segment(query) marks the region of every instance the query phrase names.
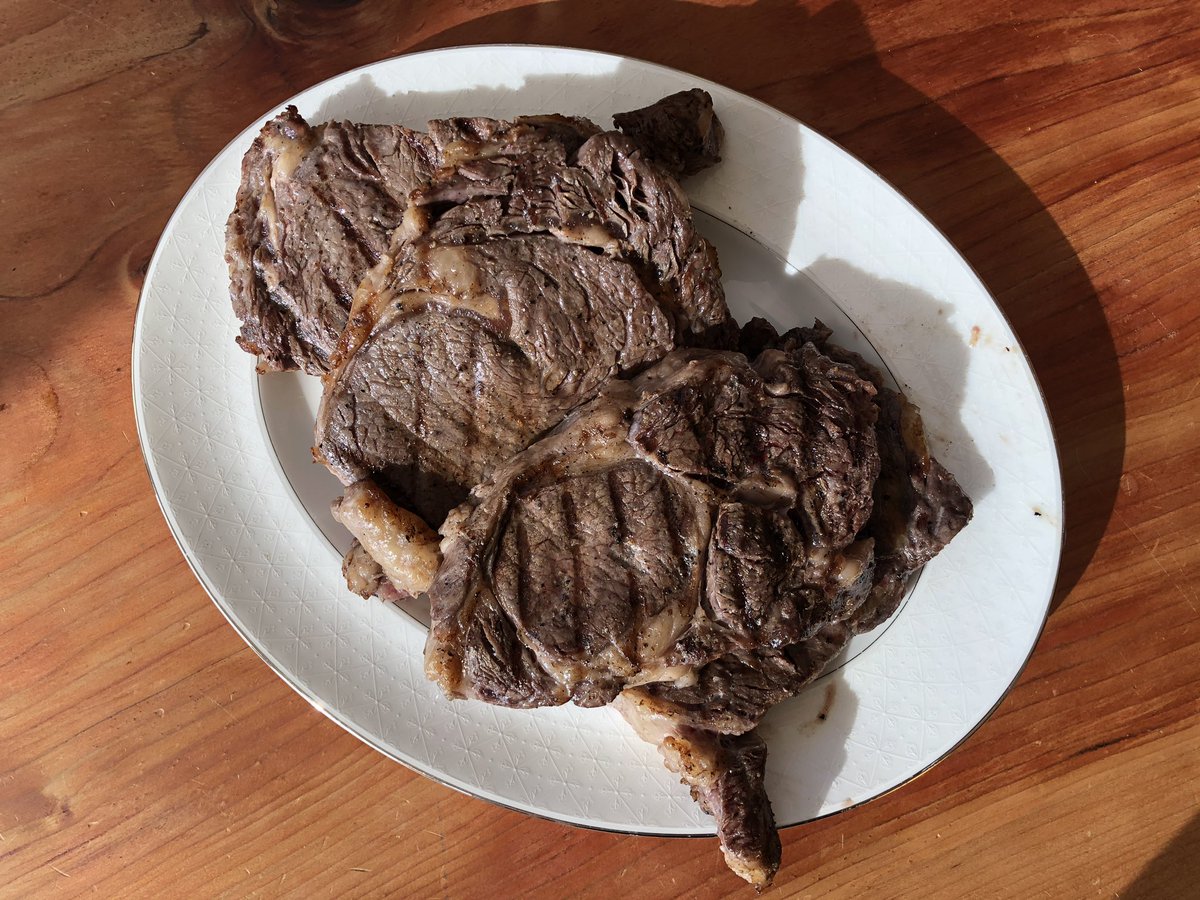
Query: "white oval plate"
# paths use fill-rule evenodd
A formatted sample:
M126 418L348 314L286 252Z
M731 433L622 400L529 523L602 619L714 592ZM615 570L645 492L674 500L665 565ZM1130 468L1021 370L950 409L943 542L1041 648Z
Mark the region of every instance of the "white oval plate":
M1028 362L987 290L943 236L905 199L857 160L795 120L744 95L676 71L616 56L559 48L506 46L439 50L385 61L335 77L292 98L305 117L422 124L441 116L566 112L608 123L611 114L696 85L709 90L728 133L723 163L687 183L705 231L718 245L733 310L740 320L762 314L785 327L825 317L839 341L881 359L922 410L933 448L975 501L975 520L925 571L899 614L875 634L859 638L842 667L770 714L761 729L770 747L768 787L780 825L803 822L879 796L936 763L982 722L1014 682L1041 632L1057 569L1063 519L1059 471L1047 414ZM140 441L159 502L188 563L231 624L273 669L318 709L386 755L460 790L521 810L584 826L663 835L712 834L712 824L677 781L611 710L567 707L526 712L447 700L422 675L424 628L403 612L347 593L334 545L344 540L323 509L337 485L307 458L316 381L299 375L255 376L253 360L233 344L237 328L228 300L222 229L236 192L241 156L271 111L232 141L198 177L168 224L149 268L133 336L133 389Z

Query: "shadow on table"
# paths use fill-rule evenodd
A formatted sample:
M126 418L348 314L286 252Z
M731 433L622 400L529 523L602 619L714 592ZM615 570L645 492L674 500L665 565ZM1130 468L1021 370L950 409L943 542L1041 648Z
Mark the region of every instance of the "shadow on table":
M1159 900L1165 898L1193 896L1200 881L1200 813L1184 826L1161 853L1149 862L1130 884L1119 892L1123 900Z
M436 33L412 49L483 43L546 43L631 54L693 73L753 94L833 138L893 183L955 243L997 299L1032 360L1054 421L1063 471L1067 521L1064 554L1053 604L1057 609L1088 566L1115 504L1124 453L1124 401L1115 345L1099 299L1070 242L1030 188L1004 160L950 112L884 68L859 9L850 0L837 0L814 15L787 0L765 0L746 6L719 8L675 0L615 0L590 6L561 0L497 13ZM685 21L688 40L671 40ZM662 41L630 36L631 27L641 35L661 35Z

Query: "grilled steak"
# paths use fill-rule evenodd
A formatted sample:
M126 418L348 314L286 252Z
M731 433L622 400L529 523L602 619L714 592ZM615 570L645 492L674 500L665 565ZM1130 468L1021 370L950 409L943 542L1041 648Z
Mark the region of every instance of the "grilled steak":
M728 342L736 330L726 308L713 248L694 231L685 195L671 177L644 158L628 139L617 133L588 134L572 120L536 120L496 132L486 120L449 120L432 130L448 164L415 192L388 256L362 283L339 347L336 367L328 378L316 430L316 453L345 484L371 478L397 502L436 526L490 471L560 421L572 407L594 395L611 378L637 372L680 345Z
M764 752L752 729L772 706L810 684L850 638L893 612L911 575L968 521L971 505L948 473L927 454L916 412L861 359L828 343L829 332L819 326L753 342L757 325L748 330L747 349L762 349L752 364L739 354L678 350L635 380L613 383L551 433L495 472L445 524L442 565L429 592L433 623L426 651L426 670L450 695L521 707L568 702L594 706L614 700L638 732L652 741L713 817L730 867L755 884L767 884L778 863L778 845L762 780Z
M506 134L501 141L463 146L451 165L412 194L410 216L424 241L437 244L476 244L518 235L545 234L630 264L651 294L674 311L686 344L726 344L736 331L726 309L715 251L693 228L690 204L678 182L644 155L632 139L613 131L594 135L576 149L563 142L538 139L516 140Z
M426 182L444 162L454 163L479 147L502 140L514 128L523 132L529 144L544 136L576 145L600 130L587 120L560 116L532 116L505 121L483 118L462 118L431 121L427 134L400 126L330 122L312 126L291 106L265 125L244 158L235 208L228 220L226 258L230 271L231 299L241 326L238 344L257 357L260 372L298 368L318 375L327 370L355 291L366 272L384 256L391 233L401 221L411 191ZM629 114L627 128L646 154L678 174L694 171L719 159L720 130L707 93L694 91Z
M779 648L764 647L728 653L700 667L693 677L681 682L662 681L628 688L620 695L626 709L635 707L639 715L668 719L677 725L729 734L741 734L752 730L774 705L797 694L822 673L826 664L843 649L854 632L844 618L833 614L830 621L808 639Z
M609 702L625 685L679 678L725 653L803 642L831 618L849 616L867 594L873 569L871 542L855 540L871 513L871 490L880 465L874 439L875 389L848 366L835 363L808 344L789 354L768 349L751 364L739 354L700 350L677 351L635 380L610 384L599 399L578 409L554 432L498 469L443 526L443 564L429 590L433 623L426 654L427 673L451 695L522 707L573 702L591 706Z
M870 519L879 459L875 444L875 387L846 364L836 363L810 343L783 351L768 348L751 363L740 354L703 350L676 351L633 381L613 383L554 431L497 470L444 524L443 564L428 592L433 622L426 650L426 672L450 694L519 708L567 702L596 706L615 699L637 732L657 745L669 768L679 773L703 808L713 814L730 868L756 885L768 884L779 863L779 843L763 782L766 748L751 730L762 711L729 709L705 718L702 698L710 691L718 708L756 688L755 700L777 701L813 678L843 644L846 630L829 624L852 616L872 588L873 540L857 538ZM690 685L695 691L661 700L660 689ZM732 664L744 657L754 682ZM721 694L724 680L736 688Z
M876 387L880 414L875 427L881 462L871 517L862 533L873 541L875 564L867 599L854 610L835 612L829 623L807 640L780 648L766 647L729 653L702 666L691 679L660 682L627 688L617 699L616 706L642 736L657 745L669 769L678 772L705 810L704 792L719 783L723 797L737 797L713 814L729 868L757 886L769 883L779 861L777 838L764 831L762 808L770 809L761 778L748 775L747 762L757 756L715 757L727 734L753 738L753 728L772 706L796 694L820 674L854 634L871 630L893 614L914 574L965 526L973 513L971 503L951 475L928 453L917 409L887 386L880 372L856 355L829 343L830 332L818 323L813 329L796 329L781 338L763 320L754 320L743 332L743 347L752 352L768 346L788 350L810 342L828 356L852 366ZM681 760L711 759L726 761L726 770L717 762L684 764Z
M400 223L410 190L430 177L437 160L436 146L427 135L396 125L360 125L336 121L312 127L291 107L266 124L243 159L241 185L227 227L227 251L233 307L242 324L238 344L257 357L260 371L300 368L315 374L325 370L345 322L352 295L365 272L383 256L392 230Z
M972 504L953 477L928 452L918 410L887 385L881 373L858 356L829 342L830 333L823 325L793 330L779 338L764 320L753 320L743 331L743 348L751 352L768 347L791 352L807 344L850 367L875 386L879 414L874 431L882 465L873 492L872 513L861 534L872 542L874 567L865 600L851 612L831 610L830 624L809 640L791 646L758 648L730 653L703 666L692 683L659 682L629 689L627 700L647 714L670 717L682 725L739 734L752 729L772 706L794 695L820 674L825 662L837 654L853 634L871 631L894 613L914 575L966 525L972 514Z

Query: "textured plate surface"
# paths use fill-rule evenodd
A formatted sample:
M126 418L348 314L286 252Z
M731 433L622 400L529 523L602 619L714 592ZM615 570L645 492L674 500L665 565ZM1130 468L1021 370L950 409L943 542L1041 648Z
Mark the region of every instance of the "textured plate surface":
M787 327L823 311L841 342L878 355L923 413L933 449L976 502L975 521L926 569L899 615L859 644L852 660L773 712L761 728L771 748L767 782L780 825L805 821L872 798L908 780L945 755L988 715L1017 677L1041 630L1057 570L1062 520L1060 476L1048 420L1033 374L1007 323L976 276L940 233L891 187L835 145L788 117L736 92L672 70L611 55L542 47L476 47L425 53L381 62L317 85L292 100L306 118L398 122L417 127L435 116L570 112L609 124L611 114L699 84L711 92L728 134L724 162L686 185L722 255L735 315L761 314ZM185 557L230 623L291 686L342 726L391 757L461 790L522 810L592 827L661 834L712 834L711 820L612 711L567 707L525 713L445 700L422 674L423 627L400 611L353 597L341 582L338 555L322 528L320 503L329 486L317 467L297 468L307 449L286 435L304 435L313 386L298 376L258 379L251 358L236 347L223 258L223 226L236 191L241 155L272 110L238 137L202 172L168 224L147 275L133 340L133 382L140 441L160 504Z

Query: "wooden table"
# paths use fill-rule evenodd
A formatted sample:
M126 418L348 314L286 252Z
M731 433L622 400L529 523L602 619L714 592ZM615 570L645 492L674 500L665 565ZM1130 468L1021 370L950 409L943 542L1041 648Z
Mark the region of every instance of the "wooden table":
M0 214L0 896L646 896L749 895L708 841L654 839L588 832L507 811L448 790L385 759L318 714L261 663L221 617L185 564L158 509L136 444L129 383L131 324L148 259L171 210L207 160L256 115L330 74L408 50L484 42L543 42L620 52L688 70L761 98L830 135L897 185L956 243L998 298L1035 362L1058 431L1067 495L1067 545L1052 617L1026 672L995 715L946 761L916 781L864 807L788 832L776 896L1195 897L1200 889L1200 559L1198 287L1200 283L1200 10L1192 0L1159 3L974 0L706 3L666 0L421 2L260 0L175 2L8 0L0 17Z

